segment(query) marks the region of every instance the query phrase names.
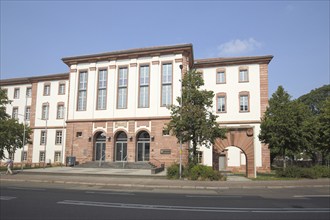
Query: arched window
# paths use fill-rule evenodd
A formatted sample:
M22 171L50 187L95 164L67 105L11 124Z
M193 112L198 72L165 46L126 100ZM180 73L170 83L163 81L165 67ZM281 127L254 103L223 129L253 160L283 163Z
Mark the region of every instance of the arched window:
M149 161L150 157L150 136L148 132L144 131L143 131L141 132L140 132L137 138L137 161Z
M106 134L102 132L99 132L99 133L95 135L95 142L94 149L95 157L94 155L95 161L100 161L100 160L104 161L105 160L106 142Z
M115 154L115 161L127 161L127 136L125 132L121 131L116 137Z

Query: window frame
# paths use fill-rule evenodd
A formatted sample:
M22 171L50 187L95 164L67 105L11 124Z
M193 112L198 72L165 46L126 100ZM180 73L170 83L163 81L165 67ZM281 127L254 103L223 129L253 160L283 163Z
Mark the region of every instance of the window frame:
M56 130L55 133L55 145L62 145L63 141L63 131L61 130ZM59 133L60 135L61 136L58 135Z
M217 68L216 71L216 84L226 84L226 69L224 68ZM218 73L219 74L221 73L225 74L224 75L223 79L225 80L222 82L219 80L222 79L218 77Z
M250 112L250 93L247 91L241 91L243 92L239 92L239 112L241 113L245 113ZM241 106L241 98L243 97L247 97L247 107L246 111L244 108L242 111Z
M127 103L128 105L128 92L129 74L129 66L127 65L121 65L123 66L118 66L117 77L117 106L116 104L117 109L126 109L128 108ZM121 69L126 69L127 73L126 81L126 85L120 85L120 73ZM119 100L120 96L120 92L118 92L122 89L126 89L126 94L125 103L123 102L122 104L124 105L120 106L119 107L120 102Z
M32 87L26 87L26 96L27 98L31 98L32 96Z
M58 89L58 95L65 95L66 91L65 92L66 88L66 83L64 82L59 82ZM63 89L60 88L64 87L63 88Z
M222 92L223 93L217 93L216 96L216 113L227 113L227 94ZM219 98L224 98L224 111L219 111L219 107L218 109L219 103Z
M39 153L39 162L46 162L46 158L45 151L44 150L40 150ZM42 159L43 157L43 161Z
M247 67L240 67L239 70L238 75L239 79L239 83L245 83L249 82L249 68ZM244 78L245 79L241 79L241 72L246 72L246 79Z
M173 70L174 64L173 66L173 61L163 61L161 64L161 96L161 102L160 100L161 105L159 106L164 107L168 107L168 106L173 104L173 82L174 68ZM163 80L164 76L163 78L164 73L163 68L164 65L168 65L170 64L172 68L171 82L168 82L164 83ZM163 103L163 88L164 84L166 86L170 86L171 90L171 94L169 98L170 98L170 103Z
M41 115L42 113L41 118L43 120L48 120L49 118L49 113L50 107L49 103L43 103L42 106L42 110ZM46 109L46 113L45 111Z
M14 88L13 100L14 99L19 99L20 97L20 88Z
M47 134L46 130L41 130L40 133L40 145L46 145L47 139Z
M44 83L43 92L43 96L50 96L51 92L51 84L49 83ZM50 88L48 90L45 88Z
M150 65L151 67L150 63L141 63L143 64L139 64L139 84L138 101L138 108L149 108L150 106ZM147 84L141 84L141 68L143 68L144 67L148 67L148 80ZM148 92L146 99L147 97L147 103L141 103L141 88L147 88L147 94ZM142 105L142 104L146 104L147 105Z
M31 115L31 106L26 106L25 109L24 115L24 119L27 121L30 121ZM29 110L29 111L26 110L30 109Z
M78 76L78 81L77 79L78 84L77 88L77 105L76 110L79 111L86 111L87 109L87 102L88 82L88 70L86 69L84 70L80 70ZM85 86L85 88L81 88L81 84L80 78L82 74L86 74L85 81L81 83L84 84ZM80 97L81 94L85 94L85 96L81 98ZM80 99L83 102L81 103L80 104Z
M18 120L19 111L19 107L18 106L14 106L12 109L12 118Z
M54 162L58 163L62 161L62 158L61 160L62 156L62 152L60 151L55 151L54 154ZM59 156L56 155L59 154ZM58 161L57 159L58 157Z
M65 113L65 106L63 102L59 102L57 105L56 118L59 119L64 119ZM60 107L64 108L62 110L62 116L58 113L60 113Z
M108 82L108 69L106 68L99 68L97 74L97 89L96 106L96 110L106 110L107 108L107 100ZM105 71L105 88L100 88L100 73L101 71ZM105 99L101 102L104 102L104 107L100 108L99 98L100 94L100 91L104 91L105 96L102 98Z

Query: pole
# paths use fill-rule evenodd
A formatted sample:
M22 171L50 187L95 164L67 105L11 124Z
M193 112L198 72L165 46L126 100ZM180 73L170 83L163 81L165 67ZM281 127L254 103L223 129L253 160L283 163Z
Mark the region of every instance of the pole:
M64 136L65 128L64 130L65 124L65 107L63 107L63 121L62 136L62 145L61 160L61 167L63 166L64 154Z
M46 135L45 144L45 150L44 154L45 152L44 165L43 167L45 170L45 166L47 161L46 153L47 147L48 133L48 129L47 125L49 114L49 104L47 101L47 111L46 120L46 124L45 131L46 129L45 133L46 131L45 137Z
M23 135L22 148L21 163L21 171L23 171L23 168L24 154L25 141L26 137L26 115L27 99L27 95L26 93L25 98L24 114L23 117L24 117L23 120L24 118L23 131L24 132Z
M181 130L180 139L180 149L179 156L180 158L179 157L180 162L179 171L179 178L182 179L182 132ZM180 123L182 120L182 109L183 105L182 94L182 78L183 80L182 73L183 65L178 66L180 67L181 71L181 88L180 93L181 99L180 118Z

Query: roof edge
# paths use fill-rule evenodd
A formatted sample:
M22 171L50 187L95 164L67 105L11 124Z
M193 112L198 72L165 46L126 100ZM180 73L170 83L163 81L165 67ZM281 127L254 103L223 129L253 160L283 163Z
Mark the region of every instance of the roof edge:
M69 79L69 73L58 73L60 74L56 74L37 76L28 77L12 78L8 79L0 80L0 86L12 85L25 84L30 84L36 82L43 81L60 80L64 80Z

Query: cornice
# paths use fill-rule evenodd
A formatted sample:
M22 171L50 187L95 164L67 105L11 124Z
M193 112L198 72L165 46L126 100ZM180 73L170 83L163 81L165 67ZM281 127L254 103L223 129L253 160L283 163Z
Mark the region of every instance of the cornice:
M45 81L64 80L68 80L69 78L69 73L63 73L59 74L56 74L40 76L29 77L15 78L0 80L0 86L18 85L25 84L31 84L36 82Z

